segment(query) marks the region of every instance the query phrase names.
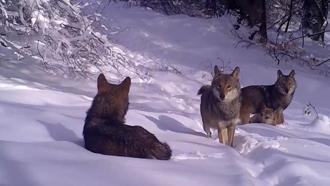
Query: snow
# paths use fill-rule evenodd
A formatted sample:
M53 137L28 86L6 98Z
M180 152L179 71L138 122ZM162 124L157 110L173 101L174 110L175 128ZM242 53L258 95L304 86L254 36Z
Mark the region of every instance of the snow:
M0 46L0 145L0 185L16 186L88 185L231 185L308 186L312 185L325 186L330 184L330 125L329 78L321 76L298 65L286 63L276 66L262 48L255 46L248 48L236 46L238 40L231 33L231 18L226 16L219 19L209 19L191 18L183 15L165 16L147 9L133 7L128 9L122 4L110 4L100 15L103 28L118 28L117 34L112 29L100 31L116 43L118 50L123 51L141 67L149 67L149 80L134 77L130 93L130 108L126 118L127 124L142 126L170 145L174 154L170 161L161 161L101 155L90 152L83 148L82 130L86 113L96 92L96 75L88 79L65 77L45 72L31 56L18 61L14 51ZM295 69L298 85L294 99L290 106L284 111L285 123L276 127L263 124L251 124L238 127L235 136L235 149L218 143L215 132L211 138L206 137L203 130L199 110L200 97L196 95L201 85L210 83L212 67L216 63L228 72L238 65L241 69L241 86L256 84L272 84L276 78L276 72L279 67L286 75L291 69ZM82 1L82 5L89 4L82 9L87 15L98 8L98 2ZM318 114L304 115L304 109L309 102L317 108ZM118 83L121 79L107 72L106 77L113 83ZM168 66L158 67L162 63Z
M330 118L324 115L319 115L318 117L313 120L309 125L304 128L309 131L318 132L330 135Z

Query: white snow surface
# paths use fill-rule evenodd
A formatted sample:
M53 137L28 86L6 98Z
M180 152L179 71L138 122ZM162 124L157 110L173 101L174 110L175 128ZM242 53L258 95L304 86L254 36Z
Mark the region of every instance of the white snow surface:
M124 51L138 63L144 61L144 66L149 61L166 64L179 70L181 74L158 69L150 72L150 81L144 82L134 78L130 93L130 108L125 121L130 125L140 125L156 135L160 140L168 143L173 151L173 158L168 161L151 160L101 155L87 151L83 146L82 130L86 113L96 92L96 76L89 79L78 78L72 79L47 73L30 57L17 62L15 53L11 49L0 47L0 185L17 186L47 186L134 185L178 185L201 186L224 185L247 186L253 185L268 186L325 186L330 185L330 102L328 96L330 92L329 79L297 65L286 63L277 66L263 50L256 45L249 48L236 47L238 40L231 33L232 28L230 18L225 16L220 19L209 19L193 18L182 15L165 16L147 9L134 7L128 8L123 4L110 4L102 8L103 12L96 12L101 8L91 0L82 10L87 14L94 13L100 14L102 24L103 32ZM284 111L285 124L275 127L264 124L254 124L239 126L235 135L235 149L218 143L217 137L207 138L203 132L199 110L200 98L196 94L201 85L210 83L212 67L215 63L224 67L227 72L237 66L241 68L241 86L256 84L271 84L275 81L277 68L286 73L295 68L298 86L292 104ZM304 106L311 102L317 109L318 115L304 116ZM121 80L108 73L109 81L116 84Z

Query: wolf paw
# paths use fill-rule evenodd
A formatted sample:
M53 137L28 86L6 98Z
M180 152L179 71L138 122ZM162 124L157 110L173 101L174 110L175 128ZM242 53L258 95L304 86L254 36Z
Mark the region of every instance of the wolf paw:
M212 132L207 132L206 134L207 138L211 138L212 136Z

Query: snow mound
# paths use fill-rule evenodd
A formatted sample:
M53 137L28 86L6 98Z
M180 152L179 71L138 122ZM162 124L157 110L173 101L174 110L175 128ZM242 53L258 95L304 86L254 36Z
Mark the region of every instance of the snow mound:
M219 159L223 158L224 153L217 153L205 154L198 151L195 153L187 153L179 154L171 158L175 161L188 160L204 160L210 158Z
M317 172L312 170L307 166L293 161L283 160L277 160L279 161L275 161L264 169L264 172L259 176L263 179L266 179L269 183L271 185L312 185L307 179L306 181L306 177L316 177L317 179Z
M321 133L330 134L330 119L329 117L325 115L319 114L318 117L317 117L307 126L304 128L306 129L313 132L317 132Z
M282 136L270 137L265 137L258 134L253 133L249 133L245 131L240 129L236 133L234 145L236 150L240 153L245 155L248 154L257 148L266 149L270 148L275 149L282 151L286 151L285 147L281 147L280 142L287 139L287 138Z

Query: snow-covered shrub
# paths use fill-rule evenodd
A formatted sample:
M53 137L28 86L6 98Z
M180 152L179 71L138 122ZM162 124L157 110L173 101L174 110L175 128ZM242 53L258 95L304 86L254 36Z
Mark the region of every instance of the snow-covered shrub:
M95 15L87 16L82 16L78 5L74 5L68 0L0 0L0 31L2 39L8 44L14 48L22 55L27 55L39 59L47 69L60 70L72 75L73 74L87 75L88 73L100 71L100 68L109 71L116 71L123 70L143 76L144 74L135 69L135 64L131 62L125 57L125 53L118 48L109 41L106 36L98 32L94 29L93 24L96 20Z
M314 36L323 37L311 33L310 31L304 22L306 22L306 11L303 4L307 1L291 0L267 0L267 20L269 40L267 50L271 55L278 64L285 61L295 61L300 63L305 66L318 70L321 74L329 75L330 71L330 66L328 62L330 61L330 55L323 55L327 53L327 43L323 40L314 39ZM318 1L313 2L318 4L318 6L322 4ZM325 27L320 29L325 31ZM323 23L327 25L327 21ZM315 19L314 22L318 22Z

